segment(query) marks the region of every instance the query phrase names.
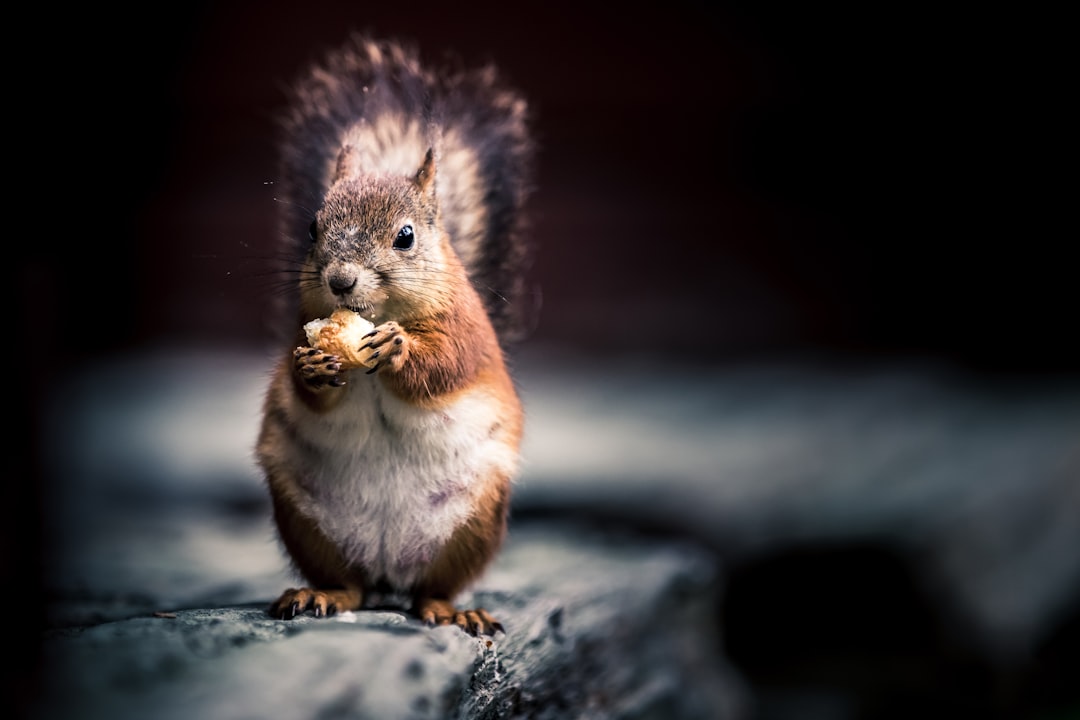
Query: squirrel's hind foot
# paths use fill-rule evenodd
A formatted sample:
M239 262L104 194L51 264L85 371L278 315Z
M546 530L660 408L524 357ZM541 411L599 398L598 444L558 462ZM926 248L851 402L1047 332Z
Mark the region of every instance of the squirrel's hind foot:
M454 624L470 635L493 635L497 632L505 632L503 626L484 609L458 610L448 601L428 598L417 602L414 609L415 614L428 626L437 626Z
M273 617L284 620L292 619L310 609L316 617L327 617L337 613L360 609L362 601L362 593L357 589L316 590L311 588L292 588L285 591L269 608L268 612Z

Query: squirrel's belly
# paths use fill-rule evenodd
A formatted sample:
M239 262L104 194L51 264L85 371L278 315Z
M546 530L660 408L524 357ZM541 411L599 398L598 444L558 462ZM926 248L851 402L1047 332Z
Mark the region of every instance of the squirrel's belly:
M486 483L512 476L517 466L517 448L501 439L499 407L483 390L465 394L439 410L416 408L378 390L366 397L346 398L334 411L322 416L317 449L309 445L308 462L295 474L309 504L302 510L314 519L352 565L361 567L374 580L384 580L403 591L415 583L456 529L472 516Z

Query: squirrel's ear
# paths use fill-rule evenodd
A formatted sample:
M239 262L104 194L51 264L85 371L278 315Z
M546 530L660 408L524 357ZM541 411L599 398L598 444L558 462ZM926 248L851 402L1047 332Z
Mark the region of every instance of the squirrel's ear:
M426 198L433 199L435 186L434 180L435 176L435 164L433 148L429 148L426 153L423 163L415 175L414 180L420 191Z
M338 156L336 167L332 183L347 179L352 175L351 171L353 166L356 153L354 146L348 144L343 146Z

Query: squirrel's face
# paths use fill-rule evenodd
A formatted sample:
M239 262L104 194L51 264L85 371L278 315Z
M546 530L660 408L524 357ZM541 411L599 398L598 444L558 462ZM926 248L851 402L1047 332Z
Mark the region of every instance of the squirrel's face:
M447 268L449 250L439 226L434 201L412 178L383 178L338 181L330 190L309 229L310 244L301 285L301 299L304 313L309 319L328 316L335 308L346 307L377 323L427 315L445 301L446 283L453 282Z

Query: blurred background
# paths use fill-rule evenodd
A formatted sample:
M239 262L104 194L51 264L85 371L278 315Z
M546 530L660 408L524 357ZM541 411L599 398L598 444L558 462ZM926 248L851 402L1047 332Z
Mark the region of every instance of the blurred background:
M270 345L267 305L283 276L275 273L274 126L284 87L300 69L356 29L413 40L432 63L452 54L471 64L493 61L530 101L539 148L535 192L528 207L538 252L531 271L544 297L529 347L570 354L594 368L726 368L805 360L843 369L853 362L928 363L981 383L1072 389L1080 372L1073 217L1066 213L1066 85L1063 22L1013 10L901 9L851 4L708 3L683 0L639 6L557 1L542 4L270 2L166 3L141 16L88 7L27 23L32 48L19 54L11 101L32 160L21 180L30 199L29 227L14 241L17 320L16 407L31 420L18 428L14 443L36 483L14 483L6 524L5 578L41 578L40 547L48 545L51 507L44 459L65 449L44 433L42 398L53 384L88 368L168 347L263 353ZM785 577L849 577L848 569L889 565L877 549L846 548L837 556L812 547ZM777 654L756 655L735 636L728 648L754 677L779 682ZM770 595L781 558L739 586ZM1053 652L1075 658L1075 642Z
M639 324L663 327L665 349L709 360L814 349L943 356L980 369L1076 370L1080 353L1072 336L1075 303L1065 189L1057 180L1066 117L1059 30L1052 17L939 9L898 12L839 4L791 9L783 4L675 2L618 9L596 2L525 4L412 2L404 5L321 1L166 4L160 16L130 20L97 11L64 16L45 44L62 59L29 87L24 115L48 130L34 178L71 184L73 192L45 193L47 217L78 220L61 231L37 232L19 244L21 299L36 312L60 318L47 329L35 324L35 340L87 355L156 342L258 343L266 338L261 309L277 278L264 277L275 236L273 117L282 102L281 89L302 67L356 28L413 39L434 62L452 52L470 63L495 61L530 100L540 149L532 214L539 251L534 271L546 292L536 339L609 355L641 350ZM89 320L118 317L106 333Z

